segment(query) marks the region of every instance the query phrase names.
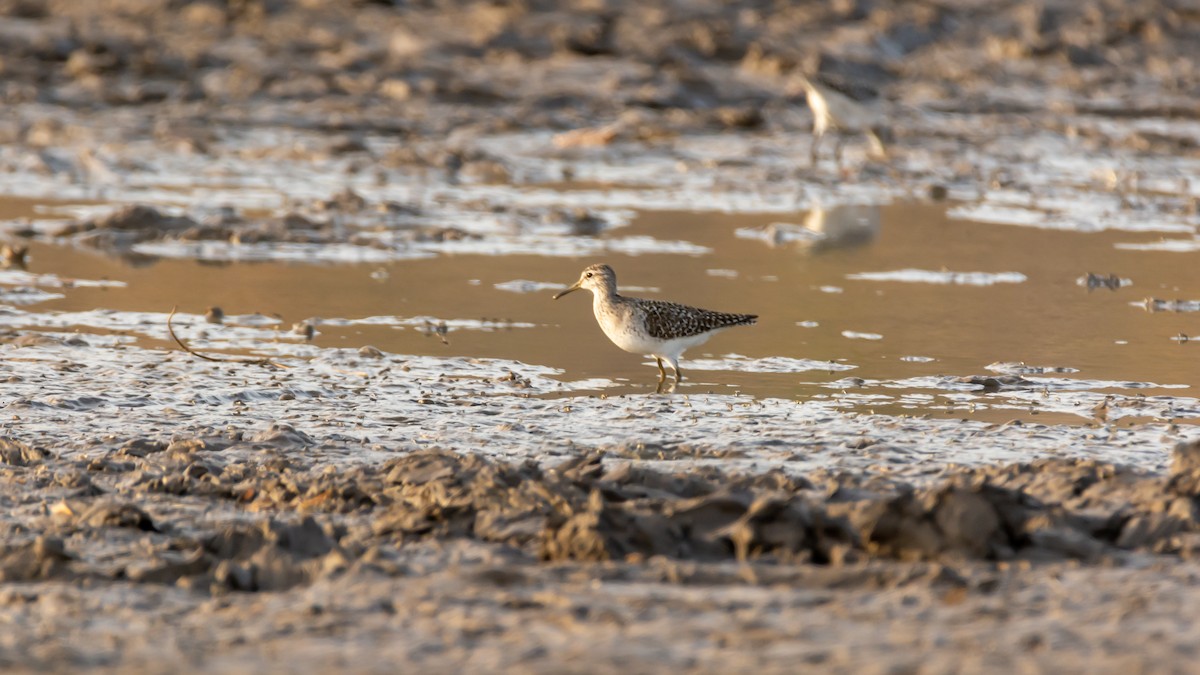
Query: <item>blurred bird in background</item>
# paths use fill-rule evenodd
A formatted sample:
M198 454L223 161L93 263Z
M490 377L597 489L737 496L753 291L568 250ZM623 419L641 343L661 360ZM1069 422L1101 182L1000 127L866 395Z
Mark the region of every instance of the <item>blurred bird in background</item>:
M848 134L862 134L866 136L869 146L869 156L875 159L884 159L888 156L881 137L888 136L881 98L877 95L870 97L861 91L852 91L835 86L832 82L797 72L795 81L803 88L808 105L813 114L812 145L810 151L810 160L813 165L818 163L820 143L826 132L831 130L838 133L834 154L838 167L842 167L842 150Z

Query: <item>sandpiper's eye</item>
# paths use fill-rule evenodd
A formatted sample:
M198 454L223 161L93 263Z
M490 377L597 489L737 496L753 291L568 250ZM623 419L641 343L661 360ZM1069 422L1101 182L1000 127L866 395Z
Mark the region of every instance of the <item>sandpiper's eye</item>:
M588 278L589 278L593 277L593 273L591 272L587 272L585 276Z

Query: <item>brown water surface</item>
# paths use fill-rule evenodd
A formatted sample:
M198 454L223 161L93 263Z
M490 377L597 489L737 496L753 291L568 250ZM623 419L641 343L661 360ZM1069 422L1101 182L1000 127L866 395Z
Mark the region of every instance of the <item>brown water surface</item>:
M228 314L262 313L280 316L284 330L296 321L315 317L355 319L386 315L485 320L492 329L450 331L447 344L408 326L321 326L315 344L341 347L371 344L388 352L504 358L563 369L563 380L608 379L607 394L652 392L656 374L651 361L618 350L599 331L584 293L552 301L553 290L524 293L500 290L495 285L516 280L570 284L586 264L603 261L614 265L621 284L659 291L632 293L715 309L760 314L758 326L729 330L684 355L685 393L712 391L779 397L826 396L843 388L828 384L849 377L902 383L861 389L892 398L863 405L892 407L901 412L922 411L895 401L907 392L947 393L902 382L914 377L991 375L985 367L997 361L1078 369L1066 379L1200 386L1195 344L1178 340L1180 334L1200 333L1200 317L1185 313L1152 313L1132 304L1146 297L1199 299L1194 254L1116 249L1114 243L1152 240L1161 236L1115 232L1083 233L975 223L949 219L940 205L913 204L762 215L642 211L630 226L609 233L688 241L712 249L710 255L610 255L584 259L535 256L448 255L383 264L211 263L171 259L131 261L95 251L34 243L28 271L77 278L123 280L125 288L72 288L62 298L35 305L32 310L111 310L201 312L218 305ZM721 359L729 354L829 361L857 366L851 371L758 372L688 369L688 359ZM1020 273L1025 281L980 286L852 279L847 275L902 270ZM820 244L777 243L735 234L783 222L824 230L827 236ZM1131 279L1131 287L1089 290L1076 281L1089 272ZM36 201L0 199L1 218L30 217ZM1191 393L1150 387L1125 394ZM878 339L852 338L843 333L876 335ZM507 328L509 321L536 327Z

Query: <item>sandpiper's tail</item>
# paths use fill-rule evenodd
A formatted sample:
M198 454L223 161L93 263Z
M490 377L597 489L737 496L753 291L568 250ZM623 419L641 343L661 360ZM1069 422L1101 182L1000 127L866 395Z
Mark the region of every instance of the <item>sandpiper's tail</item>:
M757 315L741 314L707 311L702 320L704 330L714 330L722 328L741 326L754 325L758 317Z

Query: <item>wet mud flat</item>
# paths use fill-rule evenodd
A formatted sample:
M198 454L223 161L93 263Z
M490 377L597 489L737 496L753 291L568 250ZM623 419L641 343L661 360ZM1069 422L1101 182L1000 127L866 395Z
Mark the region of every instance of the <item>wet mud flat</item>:
M198 361L184 352L133 347L126 336L10 332L3 347L11 399L0 439L0 479L7 508L0 535L1 663L15 668L157 671L167 662L189 670L385 671L402 662L437 671L455 669L614 672L635 669L794 671L797 664L844 672L1003 670L1019 667L1120 670L1191 662L1198 626L1190 620L1200 544L1200 447L1178 428L1159 423L1118 428L862 416L818 404L722 395L530 397L555 385L547 374L515 362L439 359L279 343L270 358L282 367ZM145 388L149 372L168 385Z
M1200 250L1197 10L1174 2L925 3L817 2L769 12L754 3L379 3L0 0L0 90L11 114L0 120L0 192L0 224L6 237L1 339L0 500L0 666L28 670L394 672L401 663L432 671L938 672L1040 670L1187 672L1195 662L1199 477L1188 331L1200 290L1175 259ZM450 333L462 354L336 346L275 325L269 301L226 289L227 324L209 327L200 311L215 291L179 282L180 326L197 349L267 357L279 366L203 362L170 347L164 307L110 307L123 282L42 265L51 245L144 269L161 260L372 264L380 281L413 265L470 258L473 282L544 290L583 258L614 257L662 286L683 259L714 280L752 276L762 257L789 251L795 267L818 267L877 237L879 222L833 237L823 208L901 203L943 204L946 217L978 224L965 243L998 251L1011 228L1063 234L1057 250L1074 251L1070 237L1104 236L1103 270L1043 258L1032 268L965 267L912 246L920 264L836 270L837 284L927 284L931 306L946 306L942 286L980 286L978 302L1040 278L1109 300L1109 325L1122 326L1137 299L1147 336L1177 350L1136 347L1140 372L1072 375L1074 363L1044 362L950 360L956 345L936 345L946 373L837 373L814 385L839 393L802 399L691 387L652 397L583 368L510 355L476 338L502 325L538 346L554 341L541 322L357 312L309 331L367 324ZM870 162L860 139L850 139L844 163L808 160L810 118L793 75L801 69L884 93L893 129L888 163ZM676 229L629 233L637 211L809 215L814 222L720 223L721 237ZM784 354L765 342L754 355L703 359L709 369L782 369L790 381L845 352ZM928 391L974 407L979 391L1012 395L993 419L949 420ZM855 325L829 329L832 337L885 346L898 336ZM847 288L823 280L775 297L840 296ZM779 301L795 344L811 322ZM1035 404L1059 416L1042 423L1010 412ZM1075 312L1078 339L1097 316ZM26 277L18 249L34 245ZM529 273L531 259L564 261Z
M7 437L0 442L7 509L1 565L4 665L46 669L156 670L168 661L205 671L277 669L315 672L339 666L361 671L387 670L400 662L437 670L463 668L609 672L651 667L715 673L757 667L780 673L805 665L849 672L894 672L895 667L941 671L1043 667L1158 670L1165 660L1186 663L1194 656L1196 625L1181 619L1195 598L1199 449L1181 444L1170 475L1151 475L1092 461L1051 460L963 471L918 489L898 481L876 482L845 474L747 474L714 467L673 471L622 462L619 453L587 453L552 467L492 460L475 453L430 450L334 472L304 466L314 440L287 425L254 432L230 427L221 436L181 437L169 443L138 438L84 460Z

